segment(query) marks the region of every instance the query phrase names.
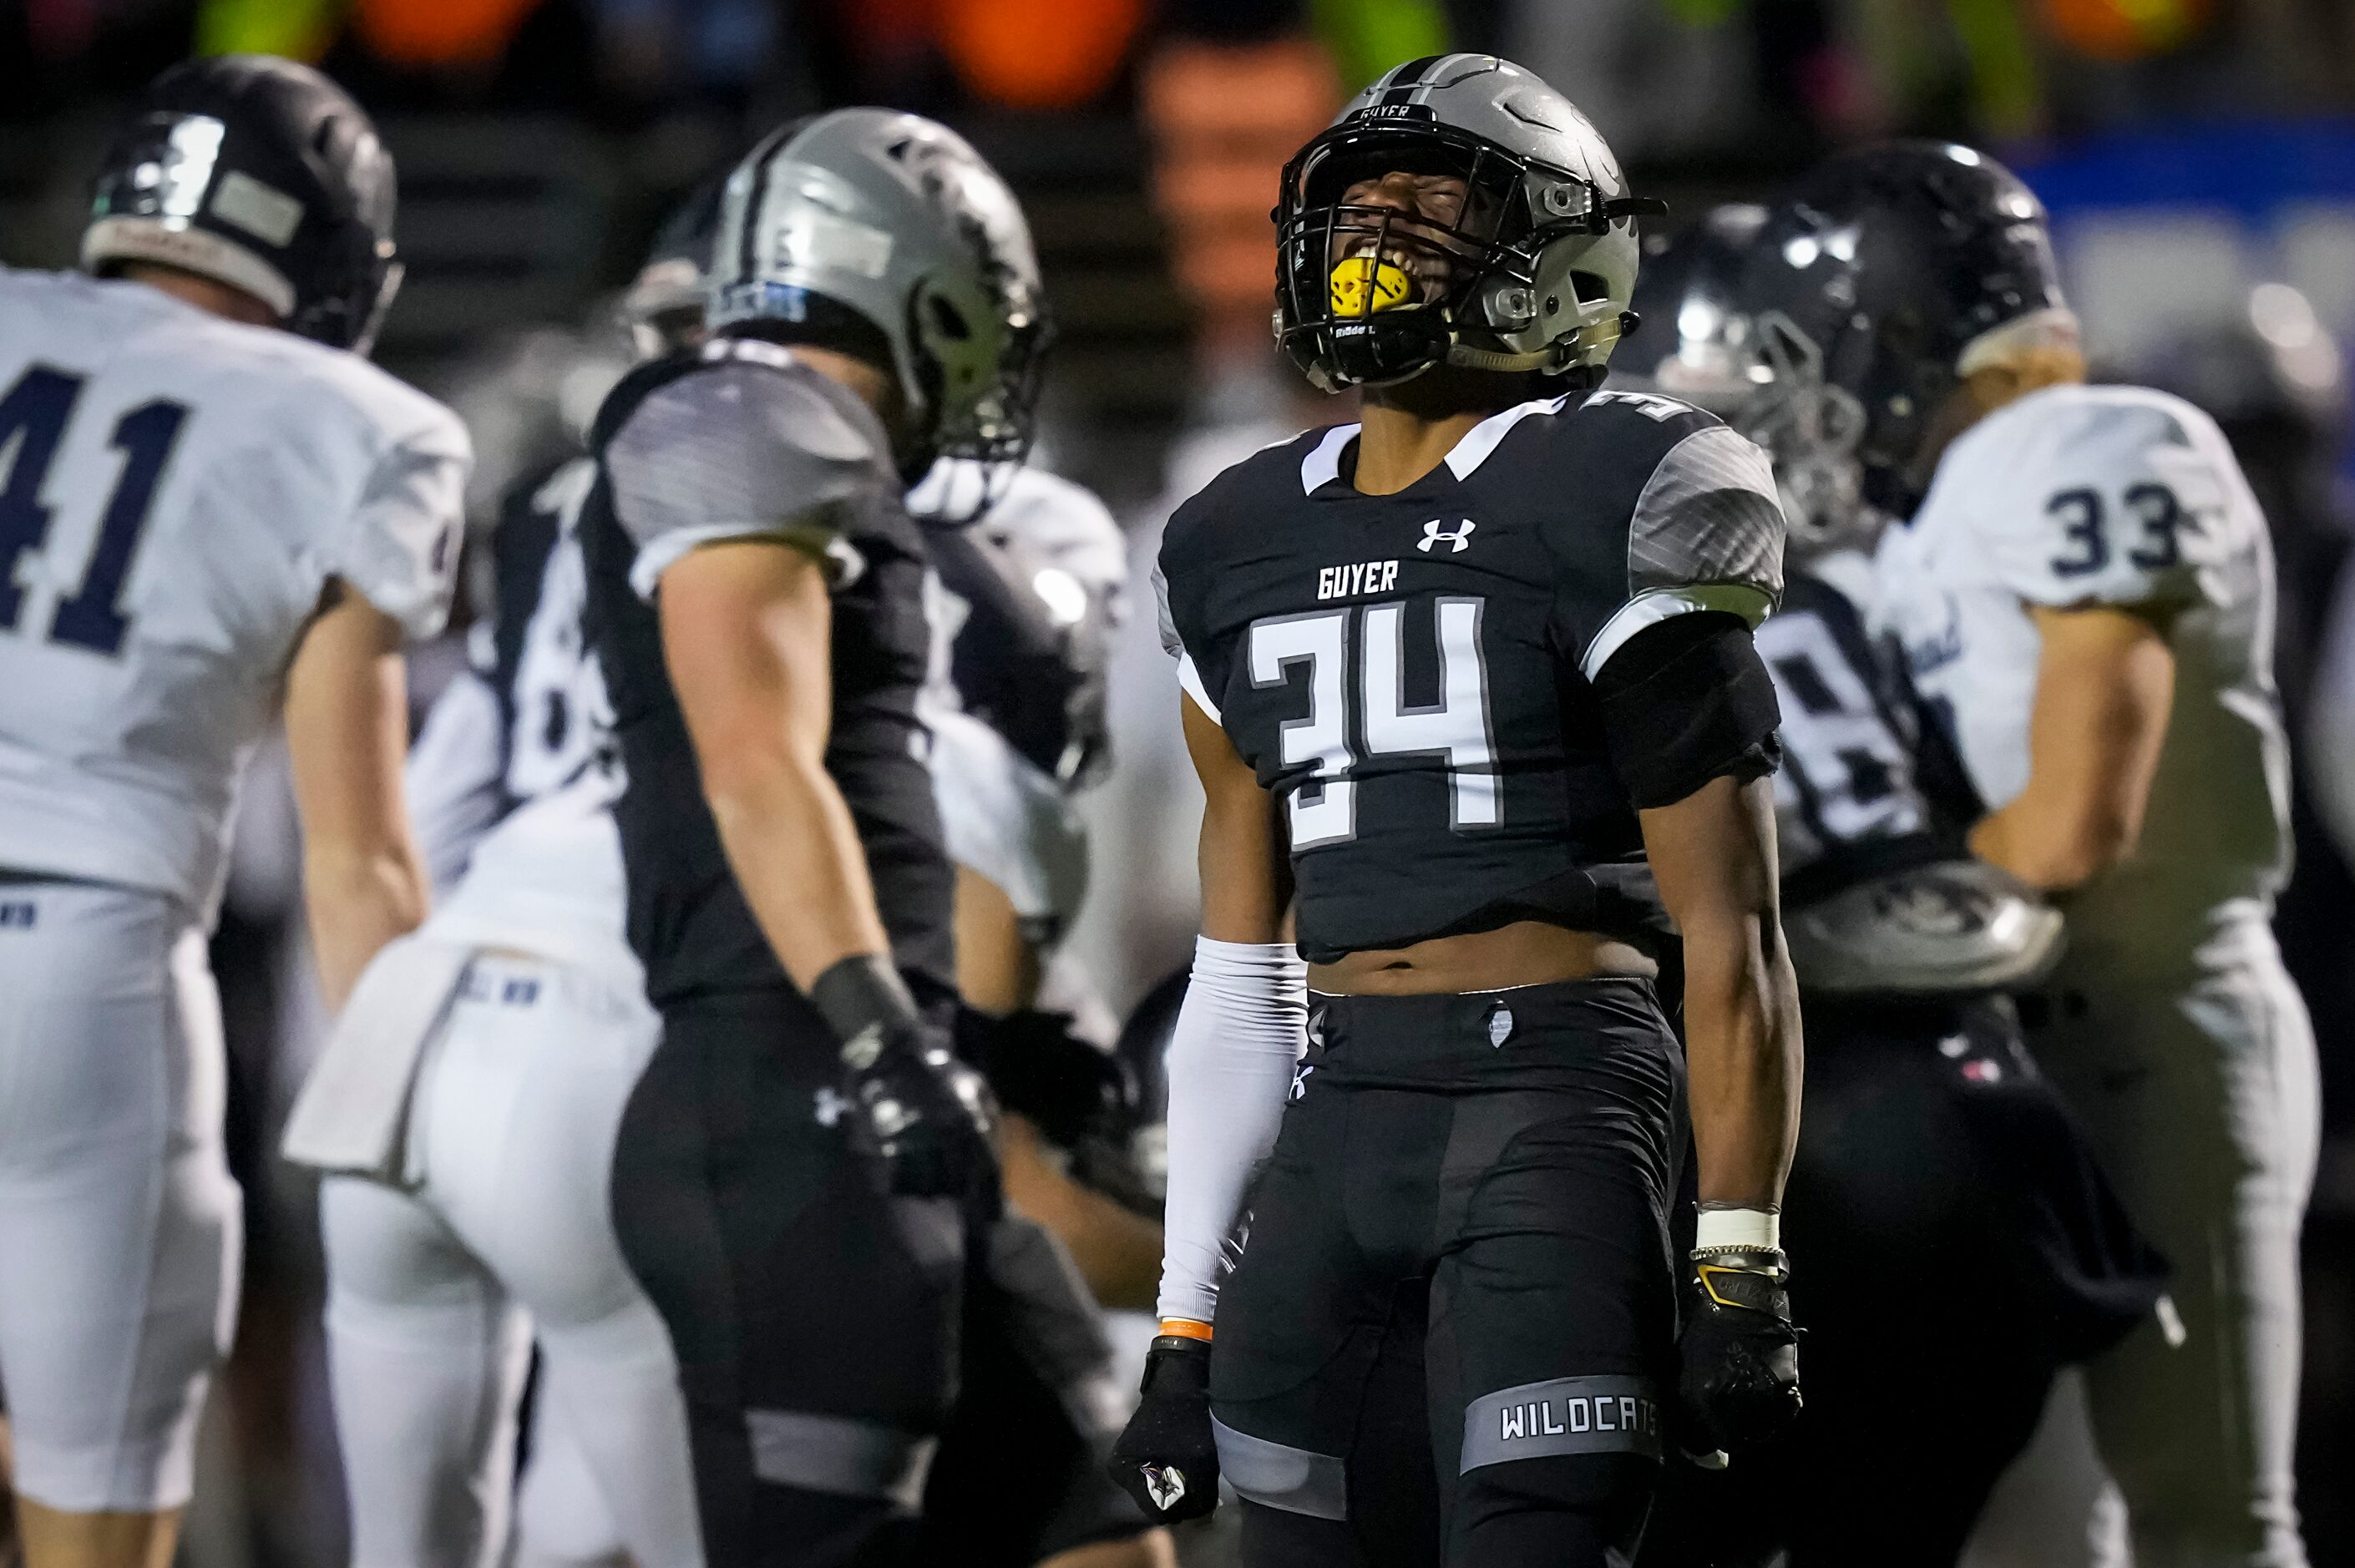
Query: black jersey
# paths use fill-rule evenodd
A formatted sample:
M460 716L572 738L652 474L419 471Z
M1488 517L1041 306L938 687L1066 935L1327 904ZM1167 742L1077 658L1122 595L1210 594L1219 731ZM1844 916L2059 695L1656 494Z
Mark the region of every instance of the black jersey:
M1954 791L1962 774L1935 726L1925 722L1898 658L1870 637L1858 606L1834 581L1870 576L1870 562L1846 556L1791 574L1782 610L1755 632L1758 651L1775 684L1782 713L1783 760L1775 780L1780 859L1786 903L1796 907L1891 871L1965 855Z
M589 576L589 632L605 673L627 784L616 806L629 892L628 931L657 1006L699 992L784 983L782 969L753 918L725 857L665 658L654 599L663 570L696 547L733 539L773 539L822 557L832 583L832 726L826 763L854 816L896 962L922 992L950 995L952 873L944 853L915 701L927 670L923 539L907 514L881 424L858 397L773 344L719 339L698 352L640 368L617 387L600 413L591 444L600 467L580 525Z
M1221 475L1171 518L1160 556L1166 634L1187 691L1285 804L1295 878L1298 946L1312 962L1531 918L1643 938L1665 929L1629 791L1614 767L1594 679L1644 630L1689 611L1730 612L1754 626L1780 595L1784 523L1764 454L1706 413L1665 397L1609 392L1522 405L1476 426L1434 471L1393 496L1365 496L1347 480L1357 427L1318 431L1258 453Z
M490 544L494 589L486 676L501 706L504 789L513 802L532 800L611 761L611 715L602 671L585 639L586 579L579 530L581 514L596 478L596 464L577 454L527 476L505 493Z

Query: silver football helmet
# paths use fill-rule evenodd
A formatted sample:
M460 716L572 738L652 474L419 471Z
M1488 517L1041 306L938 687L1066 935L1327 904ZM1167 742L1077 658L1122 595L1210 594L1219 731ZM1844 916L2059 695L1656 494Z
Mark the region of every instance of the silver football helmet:
M1400 65L1366 89L1286 168L1274 217L1279 228L1277 340L1319 388L1396 384L1443 363L1477 370L1598 376L1628 322L1638 262L1636 215L1666 211L1664 204L1633 196L1614 155L1583 114L1531 72L1491 55L1445 54ZM1467 196L1452 222L1349 198L1354 185L1397 172L1460 177Z
M1027 225L1013 192L969 144L947 128L915 115L872 108L837 110L772 132L739 164L725 185L709 286L708 323L715 333L758 320L823 325L847 318L887 345L908 417L903 470L920 475L936 456L961 457L996 465L1020 461L1029 446L1046 323L1038 265Z

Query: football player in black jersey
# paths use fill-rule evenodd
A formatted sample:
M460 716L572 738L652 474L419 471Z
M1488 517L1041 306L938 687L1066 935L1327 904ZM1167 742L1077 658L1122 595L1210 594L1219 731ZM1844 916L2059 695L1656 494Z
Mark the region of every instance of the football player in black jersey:
M2113 1344L2153 1308L2164 1275L2100 1174L2083 1130L2029 1055L2005 991L2030 984L2059 954L2062 917L2022 885L1967 853L1958 761L1920 707L1895 652L1867 632L1875 592L1870 551L1885 519L1862 500L1860 409L1823 376L1822 346L1843 294L1791 267L1792 214L1741 206L1712 211L1647 263L1635 300L1646 325L1614 363L1613 385L1690 397L1758 440L1774 458L1790 531L1784 607L1755 636L1780 697L1784 756L1775 784L1785 927L1807 1016L1807 1110L1790 1177L1787 1240L1810 1264L1796 1296L1810 1327L1806 1412L1789 1435L1720 1474L1672 1469L1642 1559L1646 1568L1788 1563L1794 1568L1944 1568L1954 1563L1998 1475L2029 1438L2058 1367ZM1890 1310L1890 1278L1941 1280Z
M1707 413L1669 398L1591 391L1625 322L1641 212L1606 145L1573 107L1527 71L1486 55L1425 58L1386 73L1291 163L1280 193L1279 327L1285 348L1317 387L1366 388L1363 424L1313 432L1231 468L1172 518L1159 560L1188 743L1208 797L1201 842L1203 932L1168 1061L1170 1188L1161 1318L1140 1410L1115 1452L1134 1496L1164 1518L1207 1511L1221 1474L1242 1498L1248 1564L1604 1564L1633 1552L1666 1450L1739 1448L1779 1432L1800 1404L1776 1215L1798 1114L1799 1022L1778 916L1772 787L1777 708L1750 630L1780 597L1784 524L1765 456ZM1697 1144L1700 1234L1680 1271L1668 1241L1688 1114ZM1682 932L1684 1054L1653 989L1672 922ZM1231 1278L1220 1282L1254 1167L1263 1162Z
M912 1552L915 1508L954 1386L966 1234L997 1210L986 1092L948 1050L951 882L914 704L927 664L923 542L901 503L905 484L943 452L993 463L1018 459L1028 444L1041 306L1028 228L1005 185L962 140L930 121L876 110L842 110L771 134L741 163L725 186L703 348L634 371L602 409L591 440L599 476L582 514L591 634L606 674L628 786L616 805L629 889L628 930L665 1033L625 1114L613 1170L613 1215L625 1254L670 1327L682 1371L706 1552L713 1563L867 1564Z

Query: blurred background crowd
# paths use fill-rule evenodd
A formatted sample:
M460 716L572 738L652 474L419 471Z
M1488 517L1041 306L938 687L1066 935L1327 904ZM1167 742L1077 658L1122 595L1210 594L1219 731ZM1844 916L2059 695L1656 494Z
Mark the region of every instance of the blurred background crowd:
M321 64L374 111L400 163L406 282L377 357L460 409L479 448L472 506L485 529L502 488L570 443L630 355L610 306L665 215L697 182L783 118L867 101L920 110L963 129L1028 202L1057 322L1040 461L1098 490L1131 532L1137 601L1114 678L1115 767L1086 803L1094 830L1092 889L1073 945L1116 1013L1185 959L1192 935L1192 783L1176 736L1176 685L1159 652L1145 574L1167 509L1226 463L1271 440L1343 417L1279 366L1269 343L1273 193L1281 164L1357 87L1396 60L1456 48L1498 51L1538 70L1591 114L1644 191L1673 204L1663 234L1720 200L1760 197L1828 148L1885 134L1949 135L1998 152L2045 197L2100 377L2165 386L2209 408L2238 445L2272 520L2283 586L2278 662L2299 762L2298 867L2279 926L2322 1040L2327 1141L2307 1234L2307 1345L2300 1491L2317 1564L2355 1563L2355 573L2344 571L2355 493L2343 344L2355 344L2355 5L2347 0L0 0L0 263L68 266L107 122L123 97L189 52L272 51ZM232 1146L249 1202L246 1308L226 1397L213 1402L185 1555L194 1568L322 1568L343 1558L344 1526L316 1327L320 1279L309 1185L266 1156L319 1032L298 929L295 829L282 776L265 765L246 789L228 913L216 944L234 1065ZM421 705L462 658L462 630L416 657Z

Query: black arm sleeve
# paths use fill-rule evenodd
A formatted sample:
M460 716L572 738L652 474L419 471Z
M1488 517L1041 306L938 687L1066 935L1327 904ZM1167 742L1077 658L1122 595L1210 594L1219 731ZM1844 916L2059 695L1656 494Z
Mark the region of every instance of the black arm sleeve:
M1612 761L1634 804L1640 809L1662 808L1685 798L1716 777L1731 776L1742 782L1772 773L1779 764L1779 708L1771 677L1755 652L1749 627L1738 615L1701 610L1679 615L1642 630L1616 652L1594 678Z

